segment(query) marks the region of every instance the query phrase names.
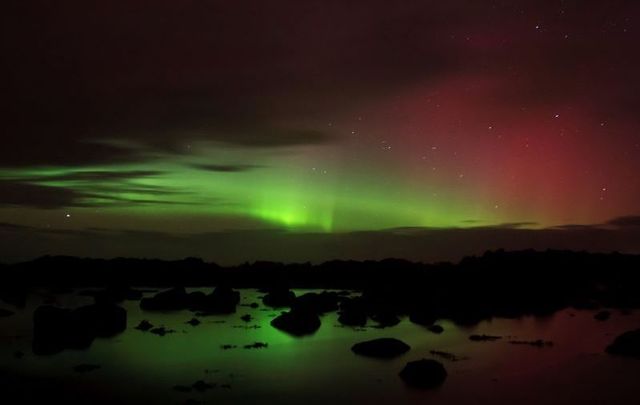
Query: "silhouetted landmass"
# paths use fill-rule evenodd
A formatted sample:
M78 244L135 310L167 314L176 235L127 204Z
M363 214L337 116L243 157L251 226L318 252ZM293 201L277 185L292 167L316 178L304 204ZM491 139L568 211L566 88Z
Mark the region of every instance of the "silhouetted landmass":
M0 298L13 306L23 305L29 288L33 286L47 286L58 290L70 287L100 288L89 293L99 302L118 302L125 299L140 299L142 287L173 287L141 300L143 310L171 310L188 309L196 312L197 316L235 312L240 294L230 288L255 287L265 292L264 301L266 305L291 309L273 320L273 326L296 335L312 333L319 327L318 315L338 309L340 323L350 326L363 326L370 319L380 327L389 327L398 323L401 316L409 316L410 321L437 331L433 325L439 319L449 319L460 325L471 325L492 317L512 318L527 315L548 315L567 307L582 309L617 308L623 309L640 308L640 255L608 254L562 251L527 251L507 252L499 250L476 257L467 257L459 263L423 264L394 259L379 261L331 261L319 265L260 262L225 268L191 258L179 261L168 261L137 259L83 259L68 257L45 257L29 262L3 267ZM361 290L362 294L355 297L333 292L309 293L296 297L290 288L347 289ZM188 293L183 286L215 286L211 293L195 292Z

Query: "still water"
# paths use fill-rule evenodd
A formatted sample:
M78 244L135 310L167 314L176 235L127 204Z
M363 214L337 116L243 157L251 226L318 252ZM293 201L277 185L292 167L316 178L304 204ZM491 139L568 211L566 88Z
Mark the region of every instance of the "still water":
M257 290L241 290L242 300L235 315L200 317L200 326L185 324L194 316L190 311L146 312L140 310L136 300L123 303L128 312L128 330L114 338L96 340L87 351L67 351L49 356L36 356L31 353L31 316L34 309L45 302L68 308L91 303L93 299L72 294L53 296L43 291L32 295L26 308L7 318L0 319L0 371L54 384L57 388L77 391L77 401L88 402L95 398L114 403L185 403L188 399L213 404L404 404L628 404L640 399L640 360L613 357L602 352L617 334L640 327L640 313L622 314L614 310L610 320L602 322L593 319L593 312L568 309L546 318L494 319L469 328L459 327L445 320L438 322L446 330L439 336L405 319L396 327L380 329L374 327L354 328L338 325L336 312L322 316L322 327L312 336L297 338L275 329L268 324L280 311L263 307ZM448 378L438 390L424 391L407 388L397 375L407 361L433 357L442 362L448 371ZM395 337L412 346L409 352L393 360L375 360L354 355L349 349L354 343L380 337ZM163 337L133 329L143 319L176 331ZM189 386L199 380L216 386L203 392L179 392L173 388L177 385ZM541 348L507 343L511 340L550 340L554 346ZM501 335L504 339L493 342L470 342L469 334ZM430 350L451 352L460 358L457 362L434 357ZM100 369L86 373L77 373L72 368L80 364L96 364ZM257 342L268 343L268 348L246 349L242 347ZM247 323L239 318L249 313L254 319ZM261 304L256 310L247 306L254 301ZM25 352L24 358L16 358L15 351ZM222 345L236 345L231 349L222 349ZM311 290L296 290L297 296Z

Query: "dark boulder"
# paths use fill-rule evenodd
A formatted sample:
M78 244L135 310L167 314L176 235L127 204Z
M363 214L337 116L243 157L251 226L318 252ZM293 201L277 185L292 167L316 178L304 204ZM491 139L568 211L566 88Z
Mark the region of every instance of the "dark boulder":
M353 326L365 326L367 322L367 314L366 309L361 299L350 299L346 298L341 302L338 320L342 325Z
M203 312L209 314L226 314L235 313L236 307L240 301L240 293L225 286L218 286L209 295L190 295L191 299L189 307L191 310Z
M431 326L427 326L427 330L428 330L433 333L438 334L440 334L444 332L444 328L442 326L438 325L429 325Z
M336 293L323 291L322 293L308 293L296 298L292 305L292 308L312 312L319 314L336 311L338 308L338 301L340 297Z
M276 328L296 336L301 336L311 334L318 330L321 326L321 322L317 314L312 311L300 309L292 309L291 311L283 313L271 321L271 325Z
M157 293L152 297L142 299L139 306L144 310L149 310L166 311L186 309L189 305L189 296L183 287L179 287Z
M438 319L438 317L435 312L428 310L414 310L409 316L410 322L420 325L425 326L430 326L434 324Z
M95 337L92 329L69 309L64 309L46 305L48 306L41 306L34 311L33 320L33 340L32 347L34 354L41 355L54 354L62 351L67 348L78 349L84 349L89 347L93 341Z
M440 386L447 378L447 373L443 365L439 361L423 359L421 360L414 361L407 363L399 375L407 385L417 388L430 389Z
M640 358L640 329L637 330L629 331L617 336L613 343L606 348L606 352L610 354L631 357Z
M51 306L41 306L34 311L33 320L33 352L38 355L53 354L66 349L87 349L96 337L108 337L113 336L125 330L127 322L126 310L114 304L94 304L72 310L59 308Z
M381 328L396 326L400 321L399 317L395 314L390 312L382 312L374 314L371 318L377 323L376 327Z
M262 298L264 305L275 308L290 307L296 299L295 293L287 288L281 287L277 287L269 290L267 294Z
M400 340L393 338L381 338L362 342L352 346L351 350L356 354L369 357L384 358L391 358L399 356L410 350L410 346Z
M87 324L92 326L96 337L110 337L118 334L126 330L127 324L127 313L125 309L114 304L100 303L102 304L95 304L78 308L75 311Z

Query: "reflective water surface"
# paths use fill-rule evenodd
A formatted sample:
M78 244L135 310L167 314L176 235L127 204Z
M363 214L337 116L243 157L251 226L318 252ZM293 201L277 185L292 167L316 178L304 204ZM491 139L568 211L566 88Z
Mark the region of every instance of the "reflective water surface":
M281 311L263 307L257 290L242 290L242 303L234 315L200 317L201 325L193 326L186 323L194 314L188 311L162 313L141 311L136 300L123 303L128 312L128 330L112 339L97 339L87 351L66 351L52 356L36 356L31 353L31 316L34 309L45 301L69 308L89 303L93 299L72 294L55 296L42 291L32 296L26 308L9 317L0 319L0 371L32 380L32 389L74 390L82 402L97 398L110 402L183 403L191 399L206 403L254 404L260 402L275 404L350 404L354 403L387 404L501 404L627 404L640 396L640 360L608 356L602 351L619 333L640 327L640 313L622 314L615 310L610 320L601 323L593 318L594 312L568 309L546 318L494 319L469 328L459 327L446 320L439 321L445 332L437 335L404 319L396 327L380 329L374 327L352 328L338 325L336 312L322 316L322 327L313 335L297 339L273 328L268 322ZM407 388L397 375L407 361L435 357L444 364L449 375L443 386L430 392ZM375 360L354 355L349 348L355 343L378 337L395 337L411 345L409 352L393 360ZM163 337L133 329L143 319L176 331ZM175 385L190 386L199 379L215 386L204 391L179 392ZM510 344L508 340L537 340L552 340L553 346L543 348ZM493 342L470 342L469 334L501 335L503 339ZM433 356L431 350L450 352L460 358L457 362ZM84 373L74 372L73 367L81 364L96 364L100 369ZM243 348L256 342L268 343L268 348ZM254 319L247 323L239 318L247 313ZM256 310L247 306L254 301L261 304ZM22 359L15 355L17 350L25 353ZM236 348L223 349L225 344Z

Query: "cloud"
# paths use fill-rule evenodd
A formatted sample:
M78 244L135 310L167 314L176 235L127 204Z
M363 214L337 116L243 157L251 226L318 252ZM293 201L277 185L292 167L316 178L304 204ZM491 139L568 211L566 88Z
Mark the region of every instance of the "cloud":
M53 209L73 206L77 206L78 202L84 195L72 189L61 187L55 187L18 182L4 181L0 181L0 206L17 206L44 209Z
M189 166L199 169L207 171L216 172L228 172L226 173L242 172L264 167L259 165L252 165L238 164L234 165L230 164L193 164Z
M605 224L621 228L640 228L640 216L624 216L622 217L616 218L609 221Z

